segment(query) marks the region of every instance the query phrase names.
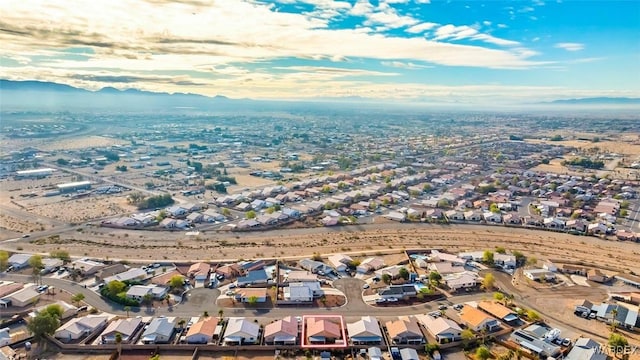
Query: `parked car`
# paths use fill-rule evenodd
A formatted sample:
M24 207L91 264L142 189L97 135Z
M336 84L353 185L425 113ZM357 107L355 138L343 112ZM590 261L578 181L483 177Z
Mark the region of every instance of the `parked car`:
M368 284L364 284L363 287L363 289L367 289L371 286Z
M386 301L386 299L384 298L379 298L374 301L379 304L387 302Z
M446 310L448 307L447 306L443 304L444 305L441 305L437 308L440 310Z

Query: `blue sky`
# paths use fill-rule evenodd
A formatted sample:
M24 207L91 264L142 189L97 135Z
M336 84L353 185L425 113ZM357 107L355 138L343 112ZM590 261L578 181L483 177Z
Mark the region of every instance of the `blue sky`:
M191 0L183 2L168 0L69 0L65 2L6 0L0 3L0 40L3 44L0 67L5 78L53 81L90 89L108 86L171 92L184 92L258 99L296 99L356 96L397 101L412 101L482 103L525 103L563 98L602 96L640 97L640 1L536 1L318 0L242 1L238 0Z

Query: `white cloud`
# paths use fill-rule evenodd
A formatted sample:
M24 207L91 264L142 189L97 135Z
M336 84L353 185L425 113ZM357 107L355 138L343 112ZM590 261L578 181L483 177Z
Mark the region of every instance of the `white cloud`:
M505 28L509 27L505 24L500 23L500 24L497 25L499 29L500 28Z
M405 30L408 34L409 33L415 34L422 33L435 27L439 24L435 23L427 22L425 23L421 23L410 27Z
M565 42L563 43L557 43L553 46L556 48L565 49L563 50L575 52L573 51L579 51L584 49L584 44L579 43L575 43Z
M448 24L438 28L435 33L435 40L460 40L465 39L478 40L501 46L515 46L520 44L518 42L510 40L498 38L491 35L478 33L478 30L466 25L458 26Z
M414 1L418 4L430 4L431 2L431 0L416 0Z
M489 26L493 23L491 21L485 20L484 22L483 20L483 25L488 26Z
M509 47L517 43L480 33L474 27L422 23L410 16L400 14L385 2L375 7L365 0L361 0L352 7L345 2L313 1L323 11L310 14L279 13L272 5L236 0L193 0L183 3L166 0L96 0L89 2L82 0L65 0L64 5L47 0L0 0L0 11L3 31L0 35L4 56L19 60L23 66L1 68L8 77L57 81L92 88L111 85L107 80L119 74L138 81L130 86L152 90L210 93L215 92L238 97L296 97L303 82L310 95L339 92L340 86L361 87L363 96L368 90L381 96L388 93L383 87L367 82L345 81L344 76L374 77L394 75L390 73L364 70L347 74L319 67L291 68L282 74L274 74L268 66L281 59L293 58L342 62L348 59L373 59L393 67L415 68L429 64L507 69L521 69L545 65L549 62L532 60L534 52L510 48L498 49L481 46L483 42ZM362 13L371 26L353 29L329 29L329 17L348 13ZM374 31L394 27L425 31L438 28L440 41L432 41L419 36L410 38L383 35ZM88 48L86 59L65 56L68 48ZM451 44L445 41L464 39L478 40L478 45ZM183 78L173 74L191 73L193 77ZM161 72L167 76L162 78L147 75ZM168 83L176 78L177 84Z
M416 64L411 62L391 61L382 61L381 64L385 66L398 68L414 70L417 69L429 68L433 68L433 66L421 65Z

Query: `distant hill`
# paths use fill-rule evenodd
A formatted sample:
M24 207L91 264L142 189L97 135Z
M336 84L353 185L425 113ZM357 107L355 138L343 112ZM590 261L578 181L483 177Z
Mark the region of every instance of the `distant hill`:
M120 90L112 87L106 87L97 91L91 91L63 84L38 81L22 81L0 80L0 89L1 93L0 104L3 109L52 109L61 110L68 109L113 108L125 110L158 110L179 107L191 107L204 110L228 107L232 104L236 106L235 101L220 95L213 97L187 93L176 93L172 94L159 92L152 92L135 89ZM253 100L238 100L238 102L245 104Z
M547 102L547 104L579 104L590 105L613 104L633 104L635 105L640 104L640 98L609 97L595 97L591 98L584 98L568 99L564 99Z

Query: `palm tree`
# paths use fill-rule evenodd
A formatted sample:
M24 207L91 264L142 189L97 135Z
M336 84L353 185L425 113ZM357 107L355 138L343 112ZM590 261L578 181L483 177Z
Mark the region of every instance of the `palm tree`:
M183 329L186 322L184 319L182 319L178 322L178 326L179 325L181 330Z
M127 319L129 316L129 312L131 311L131 307L130 306L126 306L125 305L124 310L126 313Z
M117 359L120 359L121 357L122 345L122 336L120 333L116 333L115 336L115 342L117 346L117 351L118 355Z
M613 308L611 312L612 316L611 330L612 332L616 332L617 324L617 320L616 320L618 312L617 308Z
M218 314L220 320L222 320L224 312L224 310L223 309L219 309Z

